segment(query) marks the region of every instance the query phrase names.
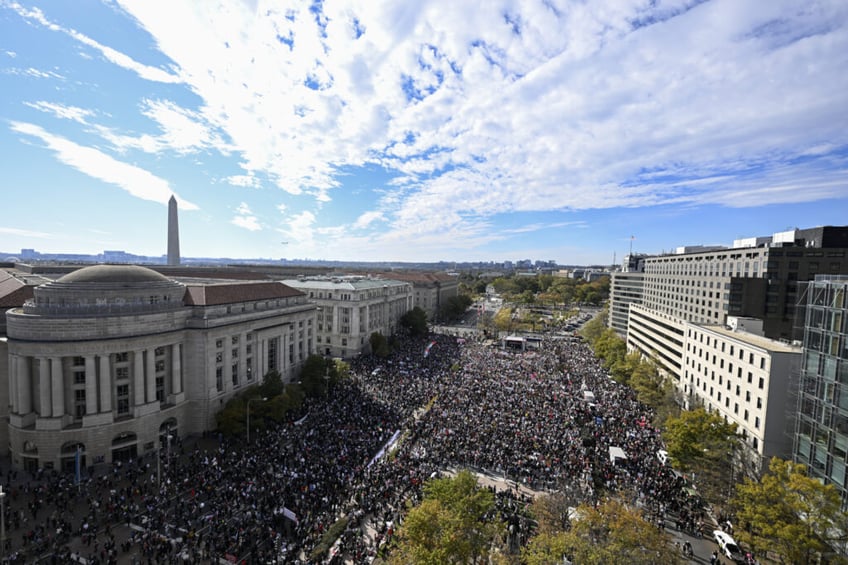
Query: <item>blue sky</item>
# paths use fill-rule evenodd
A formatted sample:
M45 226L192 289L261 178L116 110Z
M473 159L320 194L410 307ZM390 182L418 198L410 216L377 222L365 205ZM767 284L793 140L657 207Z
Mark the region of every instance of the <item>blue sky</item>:
M320 2L153 0L0 1L0 146L2 150L0 251L94 253L109 249L156 256L166 253L167 200L175 193L180 205L181 251L187 257L424 261L547 259L564 264L610 263L628 252L660 253L682 245L730 245L735 238L767 235L790 228L848 224L848 3L843 0L693 0L493 1L448 0Z

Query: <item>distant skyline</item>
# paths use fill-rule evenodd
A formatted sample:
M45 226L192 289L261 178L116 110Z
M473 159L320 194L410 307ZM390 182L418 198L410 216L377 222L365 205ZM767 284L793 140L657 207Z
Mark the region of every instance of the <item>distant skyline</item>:
M2 149L0 248L8 252L32 247L43 253L97 254L107 249L157 257L167 254L167 202L173 193L179 202L180 248L182 256L404 262L553 260L560 264L609 264L632 251L653 254L688 245L729 245L737 238L769 235L786 229L848 224L848 5L844 0L657 0L470 2L461 0L281 2L262 1L124 0L37 2L0 0L0 145Z

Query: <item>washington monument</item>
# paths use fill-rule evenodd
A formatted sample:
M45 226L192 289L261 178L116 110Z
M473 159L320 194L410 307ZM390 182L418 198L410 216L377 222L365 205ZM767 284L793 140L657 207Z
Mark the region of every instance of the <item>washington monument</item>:
M178 215L178 211L177 202L173 194L168 203L168 232L167 265L180 265L180 260L179 236Z

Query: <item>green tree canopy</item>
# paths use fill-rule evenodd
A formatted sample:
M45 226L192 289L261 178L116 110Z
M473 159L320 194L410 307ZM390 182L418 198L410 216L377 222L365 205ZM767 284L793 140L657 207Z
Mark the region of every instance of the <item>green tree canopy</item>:
M283 393L284 387L281 374L276 370L271 370L263 377L263 381L259 388L259 392L260 396L268 398L273 398Z
M606 331L606 323L608 312L606 307L601 313L590 320L582 327L580 333L591 345Z
M338 368L333 360L317 354L311 354L305 361L301 371L300 377L301 385L305 394L310 397L317 397L326 395L330 387L339 380Z
M485 563L494 544L504 530L501 522L491 520L495 506L493 494L488 490L479 487L475 476L468 471L461 471L454 477L429 480L424 486L424 498L422 503L409 511L398 534L398 545L391 555L391 562L397 564L420 564L429 565Z
M695 474L695 482L707 499L719 504L726 502L729 495L734 450L738 448L739 438L736 433L737 424L727 422L716 412L708 412L702 408L682 411L678 416L669 417L665 422L663 437L666 444L668 453L674 467L683 472Z
M831 485L824 485L818 480L808 476L804 465L774 458L770 461L769 469L758 482L747 477L743 483L737 486L733 502L740 527L735 530L738 541L749 544L756 553L760 549L769 549L781 556L786 563L815 563L817 554L828 554L828 563L848 563L846 559L830 555L835 541L845 543L848 535L848 515L841 511L839 492Z
M680 563L680 558L669 538L652 524L643 519L639 511L631 508L615 499L605 501L596 507L582 504L572 511L570 530L546 529L532 539L522 552L522 562L528 565L548 565L562 563L564 556L579 565L606 565L612 563L654 563L675 564Z
M409 330L411 336L423 336L428 333L427 318L426 312L416 305L413 309L407 312L400 318L399 322L401 326Z
M373 332L369 337L369 343L373 354L378 357L383 358L387 357L390 353L388 342L381 332Z

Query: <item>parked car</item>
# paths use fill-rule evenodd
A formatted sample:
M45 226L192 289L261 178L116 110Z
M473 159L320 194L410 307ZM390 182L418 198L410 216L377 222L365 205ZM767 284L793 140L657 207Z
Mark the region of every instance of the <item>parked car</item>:
M743 565L746 563L745 555L732 536L721 530L716 530L712 533L714 538L719 547L721 553L726 557L730 559L736 564Z

